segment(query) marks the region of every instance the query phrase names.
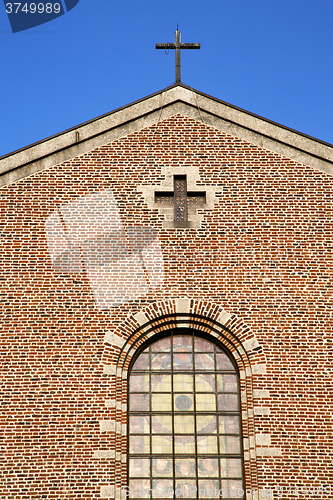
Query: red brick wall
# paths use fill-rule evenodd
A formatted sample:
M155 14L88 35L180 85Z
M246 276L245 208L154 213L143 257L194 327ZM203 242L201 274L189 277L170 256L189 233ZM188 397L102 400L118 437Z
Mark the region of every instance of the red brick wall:
M233 315L232 329L239 320L246 326L249 339L255 336L265 359L266 373L252 377L253 390L269 390L269 399L258 405L270 408L269 415L254 415L255 434L270 434L272 448L281 448L282 456L256 456L257 487L272 487L274 498L278 498L278 486L317 486L333 483L332 457L332 360L332 208L333 177L178 115L154 126L34 175L1 189L1 238L3 310L2 331L2 405L3 459L1 470L1 499L86 499L99 498L101 485L114 484L114 471L127 471L119 456L101 459L93 458L94 450L112 450L119 439L113 432L100 432L99 420L115 419L115 408L106 406L105 401L116 397L114 376L103 373L103 358L117 359L120 348L114 347L105 352L104 339L106 332L121 332L124 324L133 335L138 325L127 319L157 302L172 310L175 298L185 297L207 302ZM61 205L104 189L113 189L124 226L143 225L157 228L164 258L165 280L163 285L134 301L106 310L97 310L86 274L58 274L52 268L45 235L45 220ZM136 185L162 183L161 166L199 166L201 183L219 188L218 201L212 210L205 211L201 229L163 229L161 214L148 208ZM126 448L126 438L121 438L118 453ZM200 315L205 318L205 308L200 306ZM125 418L119 407L118 420ZM280 498L293 498L285 492Z

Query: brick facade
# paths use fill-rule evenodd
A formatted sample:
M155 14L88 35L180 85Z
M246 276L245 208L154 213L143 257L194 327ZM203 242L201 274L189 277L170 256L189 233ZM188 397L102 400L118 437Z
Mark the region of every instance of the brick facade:
M71 499L120 498L120 486L126 485L127 453L127 369L138 348L148 339L168 329L189 327L219 340L235 358L240 373L245 477L246 489L271 489L271 498L311 498L310 494L295 491L295 487L326 487L312 498L331 498L327 486L333 483L332 302L333 175L210 125L200 109L196 119L179 112L163 116L158 107L154 116L121 136L81 154L15 178L1 188L1 238L3 311L2 330L2 434L1 499ZM156 230L164 264L163 281L148 286L142 294L107 308L97 307L81 246L78 251L82 269L56 270L51 261L45 227L48 218L63 207L107 189L113 194L126 239L133 227L148 227ZM190 178L196 171L195 187L208 190L209 202L196 210L196 227L174 227L164 224L166 215L154 202L151 186L165 188L167 177L177 172ZM128 272L128 284L137 278ZM59 220L66 231L66 220Z

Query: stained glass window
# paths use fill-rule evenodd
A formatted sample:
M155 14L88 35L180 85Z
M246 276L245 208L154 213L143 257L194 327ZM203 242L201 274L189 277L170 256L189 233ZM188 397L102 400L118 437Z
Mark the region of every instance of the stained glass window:
M170 336L150 344L136 359L131 369L129 385L129 484L127 493L130 499L150 498L167 499L187 498L192 499L244 499L240 420L239 382L237 372L228 354L213 342L195 336L193 332L181 335L174 331Z

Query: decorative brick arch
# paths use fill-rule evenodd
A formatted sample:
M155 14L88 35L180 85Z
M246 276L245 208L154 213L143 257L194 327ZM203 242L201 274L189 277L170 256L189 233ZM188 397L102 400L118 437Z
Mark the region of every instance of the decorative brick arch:
M264 377L266 373L266 362L265 355L254 334L242 319L225 311L217 305L210 302L187 298L181 298L154 303L137 314L128 317L125 322L114 331L106 334L102 362L104 366L104 374L108 374L112 379L113 395L106 403L110 410L110 420L100 421L100 432L114 432L114 450L94 450L94 459L111 459L110 467L115 478L115 485L101 485L101 498L121 498L121 486L126 486L127 474L127 390L128 370L133 357L141 346L154 336L172 329L190 328L198 332L212 337L227 349L236 362L240 376L240 383L242 418L242 427L246 488L256 492L264 486L258 485L257 472L257 456L274 456L282 454L279 449L270 447L270 434L255 434L255 415L269 415L269 406L255 406L254 400L269 398L269 391L256 389L257 377ZM257 493L248 498L258 498Z

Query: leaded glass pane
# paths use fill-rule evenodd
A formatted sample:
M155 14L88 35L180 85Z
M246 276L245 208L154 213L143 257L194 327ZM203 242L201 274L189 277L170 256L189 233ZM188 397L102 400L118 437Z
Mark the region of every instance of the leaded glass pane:
M151 416L152 426L152 433L161 434L172 434L172 415L164 414L157 414Z
M149 353L142 353L137 359L132 368L132 371L141 370L145 370L149 369Z
M195 374L195 388L196 392L215 392L216 390L216 380L214 374L210 374L203 373L199 374Z
M238 436L232 436L226 435L224 436L220 436L220 453L233 454L239 454L240 452L240 440Z
M135 480L135 479L129 481L129 498L150 498L150 481L148 480L139 479Z
M178 433L183 434L187 433L192 434L194 434L194 415L175 415L174 420L175 431Z
M180 478L189 477L195 477L196 475L196 466L195 459L187 458L183 458L181 459L176 459L175 462L175 476Z
M197 498L196 491L196 481L194 480L186 480L188 481L180 480L176 480L175 485L175 490L176 498Z
M198 393L200 394L196 394L196 410L199 411L210 411L215 412L216 410L216 396L215 394L205 393Z
M173 347L174 351L183 351L192 352L192 336L188 336L178 335L177 336L173 336Z
M197 415L196 417L197 429L197 434L216 434L217 430L216 417L216 415L209 414L207 415Z
M195 339L194 337L194 343L195 351L214 352L214 344L210 342L200 338L196 337Z
M171 375L157 374L152 374L151 379L151 390L154 392L166 392L171 393L171 383L172 379Z
M130 416L130 418L129 423L130 423L129 427L130 433L137 434L149 434L150 432L150 416Z
M150 388L149 387L149 376L146 375L148 374L133 374L131 377L130 388L130 392L149 392Z
M149 394L130 394L129 402L130 410L131 412L136 411L140 411L141 413L143 409L150 410L150 407Z
M155 371L159 371L164 370L171 369L171 355L168 353L162 353L160 354L152 355L151 360L151 369Z
M242 476L242 468L241 459L235 458L221 458L220 460L221 472L221 478L227 478L231 477L236 478L241 478Z
M199 480L198 484L199 490L199 498L209 498L211 499L218 498L219 490L219 481L206 479L207 480Z
M131 435L129 439L129 453L132 454L149 454L150 452L150 436L146 436L142 435L142 436Z
M149 476L150 474L150 460L148 459L137 458L135 459L130 459L129 464L129 473L131 477L138 477L145 478Z
M169 437L158 435L152 435L152 453L155 454L163 454L163 455L172 453L172 440L171 436Z
M236 375L228 374L217 374L217 391L220 392L232 392L236 393L238 390L237 377Z
M221 411L238 411L238 395L236 394L219 394L218 397L218 410Z
M192 332L188 334L176 335L175 333L152 344L136 359L132 369L129 384L129 486L136 491L130 493L130 499L137 500L141 498L161 499L192 498L209 498L213 500L228 498L242 498L235 489L242 486L242 461L241 448L238 377L233 364L228 355L212 342L194 336Z
M203 437L203 436L198 437L197 446L197 450L198 454L216 454L218 453L218 449L217 436L215 435L210 435L212 436L207 436Z
M221 483L221 487L223 490L224 496L222 497L227 499L231 498L235 499L239 499L243 498L242 493L241 495L242 485L242 481L238 480L222 480Z
M219 370L234 371L235 373L235 369L232 363L227 355L221 352L216 354L216 369Z
M192 353L190 352L183 352L174 351L173 356L173 369L176 370L184 370L188 371L189 370L193 371L193 360Z
M152 476L155 477L173 477L173 462L171 458L168 459L164 458L152 458Z
M173 482L172 480L164 479L161 479L157 480L153 480L152 483L152 498L173 498Z
M174 410L175 412L180 411L194 411L194 398L193 394L174 394Z
M218 459L212 458L202 458L198 460L198 476L201 477L218 477L219 474Z
M219 433L222 434L237 434L240 432L239 421L239 417L235 415L231 416L220 416L218 417L219 423Z
M184 373L186 374L174 374L173 379L173 388L174 392L193 392L193 375Z
M174 436L174 450L175 454L194 454L195 452L195 436L193 435L188 435L180 436L176 435L178 436Z
M158 394L152 393L151 396L152 411L155 412L169 412L172 410L171 401L171 394Z
M214 353L195 353L195 369L199 371L214 371L215 369Z
M157 352L170 351L171 347L171 339L172 338L168 337L157 341L151 345L151 351L153 352Z

